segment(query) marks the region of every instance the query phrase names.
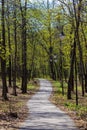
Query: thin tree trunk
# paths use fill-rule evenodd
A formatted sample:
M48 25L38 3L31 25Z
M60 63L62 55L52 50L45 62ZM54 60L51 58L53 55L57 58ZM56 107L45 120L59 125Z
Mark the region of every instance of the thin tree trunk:
M1 41L2 45L2 49L4 50L3 58L1 58L1 67L2 81L2 88L3 86L2 95L4 100L8 100L7 95L7 89L6 76L6 57L5 59L6 51L5 38L5 27L4 14L5 16L4 11L4 0L2 0L2 43Z
M85 70L86 68L85 75L85 91L87 94L87 62L86 65Z
M15 49L15 53L13 67L13 95L16 96L17 96L16 87L16 73L17 69L16 71L17 61L17 31L16 18L16 3L13 4L15 4L14 7L14 37ZM16 2L15 0L14 2Z
M26 63L27 65L26 58L26 53L27 49L26 42L26 36L25 23L25 18L22 18L22 24L24 27L22 30L22 93L26 93L27 91L27 68Z
M85 93L84 89L85 91L84 86L84 80L85 74L83 61L83 57L82 50L79 37L79 33L80 21L81 10L82 4L82 0L79 0L78 7L76 10L75 0L73 0L73 4L75 16L76 23L75 36L75 38L78 46L80 61L81 72L81 76L82 90L82 95L83 97ZM79 11L76 11L77 10Z
M63 78L63 61L62 52L61 39L60 41L60 77L62 90L62 95L64 95L64 91Z
M51 78L55 80L54 67L53 54L53 47L50 47L49 50L49 60L50 66Z
M9 62L8 73L9 83L9 87L12 87L12 82L11 81L12 77L10 76L12 76L11 69L11 47L10 34L10 29L9 16L10 12L9 11L9 4L7 0L7 13L8 19L7 23L8 33L8 40L9 52L10 53L9 58Z
M24 11L21 5L22 22L22 83L21 90L22 88L22 93L27 93L27 48L26 35L26 18L27 4L27 0L25 0L25 4Z
M78 91L77 78L77 63L76 50L76 41L74 45L75 51L75 79L76 91L76 105L78 105Z
M33 50L32 49L33 53L32 51L32 56L31 69L30 68L31 71L31 76L32 80L34 77L34 65L35 53L35 43L33 42L34 40L33 31L32 34L32 38L31 36L32 40Z
M71 55L72 53L71 57L71 61L70 70L70 74L68 82L68 87L67 98L70 99L71 99L71 93L73 85L73 74L74 68L75 54L75 47L76 43L74 38L74 44L72 50L70 51L72 51Z

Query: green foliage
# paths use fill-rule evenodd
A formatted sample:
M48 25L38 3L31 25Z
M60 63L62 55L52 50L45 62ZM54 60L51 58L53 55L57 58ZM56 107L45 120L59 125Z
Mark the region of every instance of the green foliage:
M71 100L67 100L66 95L67 94L66 92L64 97L62 94L61 86L59 81L54 81L53 83L53 87L54 91L53 98L52 100L55 101L56 106L57 105L63 106L69 110L74 112L78 115L77 116L81 117L85 115L87 112L87 104L86 106L87 94L83 99L81 96L81 86L79 87L78 85L79 97L79 104L77 107L75 100L75 93L72 93L72 99ZM65 83L64 82L64 87L67 88L67 84Z
M56 93L60 95L58 96L62 96L62 90L61 81L55 81L54 80L53 85L56 90ZM64 87L64 91L66 95L67 92L67 83L65 82L63 83ZM64 99L66 96L65 94L65 96Z
M78 105L77 107L75 103L68 102L64 104L64 106L71 110L76 112L78 116L81 116L85 113L87 113L87 107L86 106Z
M29 91L30 90L34 90L36 86L34 84L30 83L29 83L27 87Z

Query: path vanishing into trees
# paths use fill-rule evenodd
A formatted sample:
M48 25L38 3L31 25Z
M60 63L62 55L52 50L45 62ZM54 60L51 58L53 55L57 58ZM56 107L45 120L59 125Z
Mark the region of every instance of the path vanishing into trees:
M27 105L29 109L29 115L26 120L21 127L20 130L78 130L78 128L76 128L74 123L72 119L64 112L62 111L50 102L49 99L50 96L52 91L52 86L50 82L46 80L42 79L38 80L40 81L40 88L38 92L31 98L32 99L28 101Z

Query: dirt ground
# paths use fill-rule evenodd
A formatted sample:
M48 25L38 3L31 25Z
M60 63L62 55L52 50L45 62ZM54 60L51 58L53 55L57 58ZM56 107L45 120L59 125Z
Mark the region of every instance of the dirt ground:
M0 130L13 130L18 129L22 122L26 119L28 111L28 109L26 105L27 102L36 91L37 91L39 87L37 84L36 87L31 90L28 90L27 94L22 94L20 89L18 88L17 87L17 92L18 96L14 96L10 93L12 93L12 88L9 88L9 93L8 95L9 101L2 101L1 91L2 91L0 87Z

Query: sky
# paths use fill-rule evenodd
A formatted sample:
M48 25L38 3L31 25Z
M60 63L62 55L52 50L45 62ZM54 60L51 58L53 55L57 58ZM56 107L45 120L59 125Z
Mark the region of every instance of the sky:
M29 0L32 2L37 1L37 0ZM46 1L47 3L47 0L38 0L39 1ZM52 0L49 0L50 3Z

